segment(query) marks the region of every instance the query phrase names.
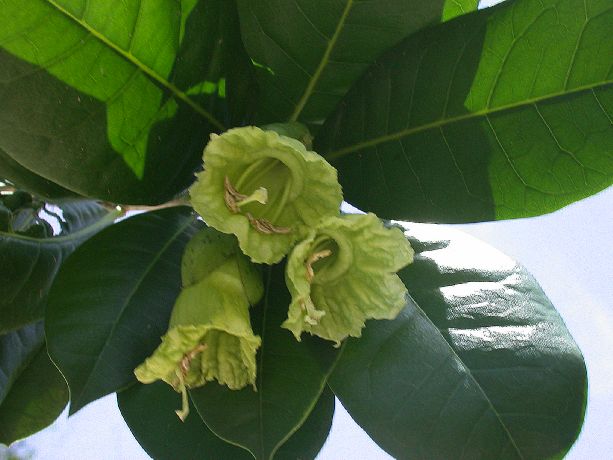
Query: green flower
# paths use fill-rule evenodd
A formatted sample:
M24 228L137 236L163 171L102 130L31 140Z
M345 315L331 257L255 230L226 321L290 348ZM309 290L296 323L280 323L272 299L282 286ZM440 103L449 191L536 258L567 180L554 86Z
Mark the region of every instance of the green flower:
M326 218L310 232L306 239L296 245L288 258L286 270L286 282L292 297L287 320L281 325L292 332L299 341L303 331L336 342L337 346L348 336L359 337L367 319L394 319L405 305L407 289L395 272L412 262L414 252L399 228L386 228L374 214Z
M316 224L324 216L338 215L342 196L336 170L317 154L307 150L301 142L273 131L265 131L256 127L250 126L232 129L221 135L213 135L204 152L204 171L197 175L197 180L190 190L192 207L202 216L206 223L222 232L235 234L244 253L257 263L276 263L286 255L305 229Z
M250 322L249 306L259 301L264 291L259 272L240 252L233 237L207 229L194 237L187 246L182 262L182 275L184 287L176 301L171 317L168 331L162 338L162 343L146 361L135 369L135 375L140 382L148 384L161 379L182 394L182 409L176 412L183 421L189 412L187 389L199 387L210 381L215 380L231 389L240 389L250 384L255 388L256 370L256 352L261 343L260 337L254 335Z

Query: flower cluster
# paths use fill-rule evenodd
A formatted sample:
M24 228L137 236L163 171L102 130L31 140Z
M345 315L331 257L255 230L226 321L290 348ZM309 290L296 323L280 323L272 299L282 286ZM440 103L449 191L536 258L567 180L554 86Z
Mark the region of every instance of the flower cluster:
M359 337L367 319L394 319L405 305L406 289L396 272L413 261L413 251L400 229L386 227L374 214L358 215L341 215L342 192L335 170L323 157L305 147L311 143L308 132L299 125L271 125L266 129L248 127L232 129L221 135L213 135L204 152L204 168L190 190L192 206L210 228L197 235L187 246L182 265L183 289L174 307L168 332L162 339L162 344L135 372L140 382L147 383L161 379L183 394L183 410L177 412L182 419L187 413L187 389L201 386L214 379L232 389L240 389L249 384L255 386L256 371L255 356L261 339L253 334L249 320L249 306L259 301L263 290L256 263L273 264L288 256L286 266L286 283L292 298L283 327L291 331L299 342L303 331L338 344L348 336Z
M299 339L304 331L338 343L348 336L359 337L366 319L394 318L405 304L406 289L395 272L412 261L413 252L408 242L399 229L385 227L374 214L360 215L340 215L342 193L336 170L317 153L307 150L303 142L311 140L297 124L284 125L276 124L266 130L255 127L234 128L221 135L213 135L204 152L204 170L190 190L192 205L208 225L222 232L236 235L242 250L253 262L271 264L278 262L288 254L286 281L292 297L288 318L283 325ZM303 141L289 137L283 134L289 134Z

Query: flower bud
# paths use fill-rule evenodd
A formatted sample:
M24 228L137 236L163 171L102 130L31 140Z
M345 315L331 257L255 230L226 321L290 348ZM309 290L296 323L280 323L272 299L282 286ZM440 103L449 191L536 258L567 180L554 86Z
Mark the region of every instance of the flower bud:
M405 305L407 290L397 274L398 270L412 262L414 253L408 241L399 228L386 228L374 214L362 215L348 215L324 219L304 240L295 246L288 258L286 270L286 282L292 297L287 319L281 326L291 331L298 341L303 331L336 342L337 347L347 336L359 337L367 319L394 319Z
M307 150L301 142L271 130L267 131L250 126L230 130L221 135L212 135L203 155L205 170L197 175L197 180L190 190L191 204L208 225L224 233L232 233L237 236L241 250L255 262L271 264L280 261L286 255L305 229L316 224L322 217L338 215L342 196L336 170L317 154Z
M240 252L233 237L220 234L211 229L207 229L194 237L187 246L182 263L183 288L173 308L168 331L162 338L162 343L149 358L135 370L136 378L143 383L150 383L161 379L182 394L182 409L176 412L183 421L188 413L187 389L199 387L210 381L215 380L231 389L240 389L250 384L255 388L256 370L256 352L261 343L260 337L254 335L250 322L249 306L259 301L264 291L259 272Z

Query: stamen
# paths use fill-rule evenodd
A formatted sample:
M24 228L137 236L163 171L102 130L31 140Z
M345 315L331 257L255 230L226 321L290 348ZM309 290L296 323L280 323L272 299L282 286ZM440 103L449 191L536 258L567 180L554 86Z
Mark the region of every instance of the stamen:
M238 202L247 198L247 196L238 192L233 186L229 180L228 176L225 176L224 181L224 200L228 208L234 213L239 213L240 211L238 204Z
M184 355L180 363L180 367L183 378L186 377L190 367L191 360L199 353L203 351L207 348L207 344L198 344L195 348Z
M331 255L332 251L330 249L327 249L311 254L307 260L305 264L306 270L306 276L309 283L312 282L315 275L313 268L313 264L318 261L322 259Z
M185 379L189 371L191 362L197 354L205 350L207 346L204 344L198 344L195 348L185 354L180 362L179 368L179 372L176 372L179 382L179 386L182 398L182 407L180 410L176 410L175 412L182 422L185 420L189 413L189 403L187 395L187 389L185 383Z
M253 228L255 228L258 232L266 234L286 234L291 233L291 228L285 227L275 226L269 221L265 219L261 218L255 218L250 212L245 214Z

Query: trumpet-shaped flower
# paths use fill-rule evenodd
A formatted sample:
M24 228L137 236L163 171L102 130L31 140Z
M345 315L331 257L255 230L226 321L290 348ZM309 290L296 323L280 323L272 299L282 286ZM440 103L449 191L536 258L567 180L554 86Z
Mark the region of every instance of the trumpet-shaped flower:
M182 409L176 412L182 420L188 415L187 389L199 387L210 381L215 380L231 389L239 389L251 384L255 389L256 369L256 352L262 340L252 332L248 307L261 298L263 290L259 272L239 251L234 238L208 229L197 235L188 245L184 254L182 268L183 288L173 308L168 331L162 338L162 343L149 358L134 371L137 379L143 383L150 383L161 379L182 394Z
M367 319L394 319L405 305L407 291L396 272L413 261L413 250L399 228L386 228L374 214L362 215L349 215L324 219L303 241L296 245L288 258L286 270L286 282L292 297L287 320L281 325L292 332L299 341L303 331L339 343L348 336L359 337Z
M230 130L220 135L213 134L204 151L204 171L197 175L197 180L190 190L191 203L207 224L224 233L231 233L237 236L241 250L255 262L272 264L282 259L308 227L315 225L324 216L338 215L342 196L336 170L317 154L307 150L301 142L273 131L250 126Z

